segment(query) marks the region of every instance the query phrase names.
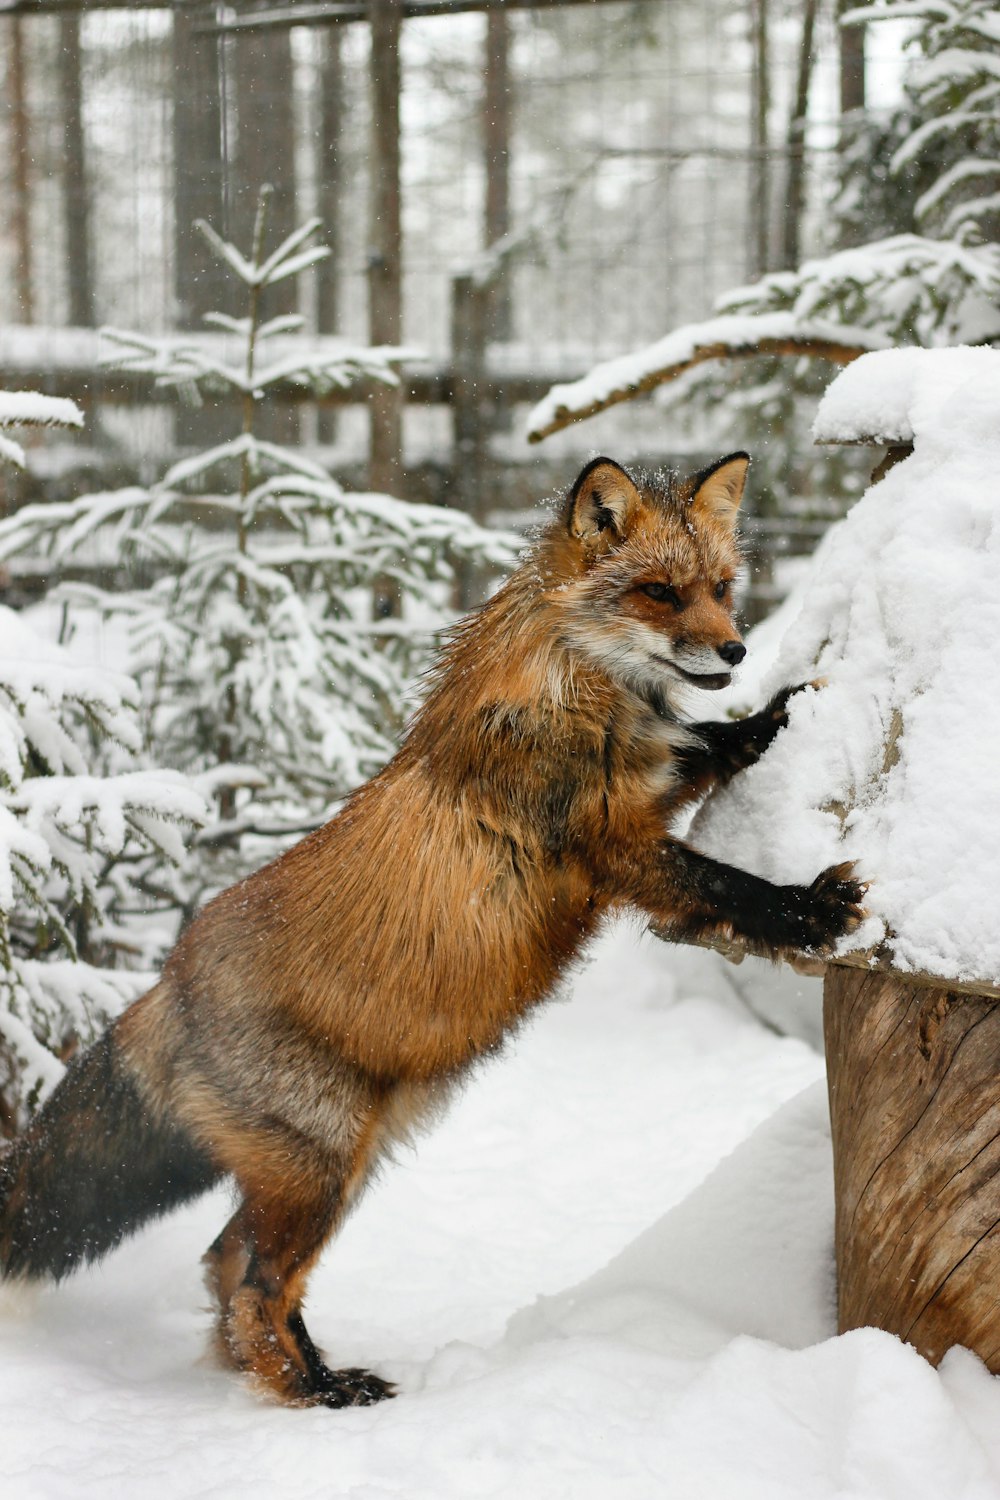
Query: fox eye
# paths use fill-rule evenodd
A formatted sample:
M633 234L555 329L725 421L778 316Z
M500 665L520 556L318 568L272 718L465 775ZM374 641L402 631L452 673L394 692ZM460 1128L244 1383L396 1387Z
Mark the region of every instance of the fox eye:
M660 582L651 582L641 586L642 590L648 597L661 602L669 602L676 608L681 608L681 601L679 595L670 585Z
M717 600L722 600L725 596L729 584L729 580L721 580L715 585L714 594Z

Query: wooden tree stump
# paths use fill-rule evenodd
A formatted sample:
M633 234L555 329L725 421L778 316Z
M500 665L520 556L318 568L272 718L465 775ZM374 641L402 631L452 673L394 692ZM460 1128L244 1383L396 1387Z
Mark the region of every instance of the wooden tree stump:
M836 1253L840 1331L871 1325L896 1334L935 1364L956 1343L974 1350L994 1373L1000 1373L1000 996L910 982L906 976L831 963L824 979L824 1016L836 1191Z

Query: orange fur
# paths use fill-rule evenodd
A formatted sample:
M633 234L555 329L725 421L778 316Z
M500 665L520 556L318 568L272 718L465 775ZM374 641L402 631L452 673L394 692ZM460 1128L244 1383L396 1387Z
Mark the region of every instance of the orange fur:
M160 982L114 1028L114 1046L153 1116L167 1120L240 1189L242 1204L206 1259L219 1307L219 1346L227 1359L286 1401L342 1404L388 1393L375 1376L325 1370L300 1321L306 1273L387 1149L442 1106L454 1081L486 1055L552 990L610 908L631 903L684 934L729 933L747 907L747 940L770 952L792 941L768 905L775 888L697 857L668 837L671 815L709 783L749 762L777 731L778 712L758 717L738 740L709 742L683 723L678 708L691 676L718 687L742 649L733 623L731 582L740 563L733 530L748 460L737 454L683 485L668 476L634 478L608 459L589 465L529 556L493 598L454 633L427 698L395 758L334 819L274 862L216 898L195 918L168 959Z

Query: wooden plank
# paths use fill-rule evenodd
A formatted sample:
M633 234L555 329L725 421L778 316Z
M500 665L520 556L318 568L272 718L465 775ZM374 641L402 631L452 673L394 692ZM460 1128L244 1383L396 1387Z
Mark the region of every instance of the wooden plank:
M368 21L370 3L359 3L306 4L262 10L221 23L204 23L203 30L216 33L273 29L285 27L349 24ZM624 4L627 0L403 0L400 8L403 19L416 19L478 12L557 9L572 5ZM655 4L655 0L639 0L639 3Z
M6 16L60 15L113 10L165 11L212 18L195 20L192 27L198 34L215 36L292 27L365 23L369 20L370 0L335 0L329 4L301 4L254 10L221 23L216 20L216 6L208 0L123 0L3 0L2 13ZM560 9L569 6L608 4L656 4L661 0L404 0L400 7L403 20L495 11Z
M95 402L178 405L183 398L176 387L157 387L150 376L87 367L29 368L22 365L5 369L0 363L0 388L12 390L40 390L48 394L79 400L82 405ZM455 375L450 365L404 371L401 381L405 402L421 405L451 405L454 399ZM268 399L295 404L306 403L333 409L369 402L377 388L373 381L360 381L350 387L334 389L320 396L300 385L285 381L270 388ZM487 399L535 404L547 391L552 380L527 372L518 372L507 375L487 374L482 387ZM239 396L219 397L220 405L239 401Z

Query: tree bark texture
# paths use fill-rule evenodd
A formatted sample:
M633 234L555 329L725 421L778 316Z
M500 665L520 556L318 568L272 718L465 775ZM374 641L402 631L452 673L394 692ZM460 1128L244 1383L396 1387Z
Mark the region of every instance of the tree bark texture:
M30 167L31 151L27 100L25 31L19 18L9 20L10 45L7 70L12 167L12 189L11 218L16 257L15 272L19 321L29 325L33 320L33 303L30 196Z
M795 94L790 113L787 135L787 168L782 241L782 265L791 269L797 267L800 256L800 235L805 196L805 138L809 96L814 60L814 39L818 0L804 0L802 8L802 23Z
M834 1154L839 1330L871 1325L898 1335L936 1365L952 1345L964 1345L978 1354L995 1374L1000 1368L1000 997L910 983L906 976L830 964L824 983L824 1017Z
M373 0L370 9L371 41L370 68L372 119L370 163L369 338L372 345L399 345L402 332L402 245L400 159L400 30L402 14L400 0ZM369 481L372 490L400 493L402 471L402 411L403 395L401 387L384 386L372 397Z
M770 267L770 242L771 172L769 122L770 98L770 61L768 28L770 0L750 0L750 20L752 55L751 88L751 139L750 184L747 247L750 260L748 269L751 277L763 276Z
M74 13L59 17L59 78L63 131L63 195L68 273L69 322L76 327L91 327L96 323L90 238L89 201L83 117L82 83L83 61L80 40L80 17Z
M270 186L264 256L273 251L297 226L293 71L290 32L237 36L229 43L228 76L235 125L225 168L226 234L245 254L253 241L261 189ZM300 440L300 410L265 402L256 416L256 436L274 442L293 445ZM294 276L262 291L262 319L297 311L297 282ZM230 276L223 310L239 317L244 309L245 288Z
M201 328L204 313L224 308L228 287L227 269L220 264L195 226L195 221L203 218L224 234L222 134L217 40L198 34L193 16L183 8L173 9L173 152L174 168L176 321L180 328Z
M865 38L865 28L861 26L841 26L839 30L840 46L840 65L839 74L841 115L865 108L866 99ZM837 13L839 18L855 8L854 0L838 0Z

